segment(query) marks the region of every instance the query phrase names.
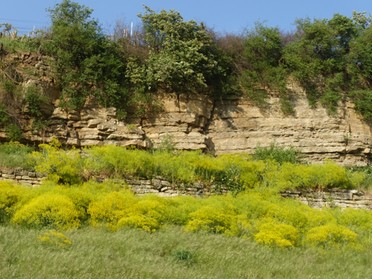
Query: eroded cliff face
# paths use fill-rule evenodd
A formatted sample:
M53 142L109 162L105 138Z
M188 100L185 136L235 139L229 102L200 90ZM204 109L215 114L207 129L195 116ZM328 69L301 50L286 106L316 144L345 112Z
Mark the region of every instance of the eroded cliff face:
M134 146L142 148L157 147L165 141L171 139L177 149L190 150L204 150L215 154L245 152L252 153L257 146L267 146L274 143L280 146L294 147L301 151L310 162L317 162L328 158L347 165L365 165L371 161L372 155L371 145L372 139L372 130L371 125L364 122L354 110L352 103L346 102L340 105L337 115L329 116L324 108L310 108L305 95L299 88L291 88L296 91L295 110L295 116L286 116L281 112L279 99L274 97L269 100L271 108L264 111L255 106L246 98L233 97L212 101L207 96L191 95L178 97L172 94L158 96L163 106L163 111L155 116L140 118L130 117L126 122L117 120L115 108L100 108L88 105L80 112L67 112L58 107L58 100L54 101L55 106L46 128L42 131L35 131L30 124L24 126L24 137L27 141L38 142L49 142L54 136L67 145L84 146L113 144L121 146ZM6 139L5 132L0 130L0 138Z
M223 101L219 106L216 114L209 128L208 135L212 139L216 153L237 152L251 152L258 146L267 146L274 142L280 146L292 146L301 151L309 161L321 161L328 158L346 165L365 165L371 158L371 126L364 122L355 111L352 103L347 102L341 105L336 115L328 116L326 109L319 107L314 109L310 107L304 93L296 87L297 98L295 102L295 116L284 116L280 109L280 100L276 98L270 98L270 110L263 111L251 104L248 100L240 99Z

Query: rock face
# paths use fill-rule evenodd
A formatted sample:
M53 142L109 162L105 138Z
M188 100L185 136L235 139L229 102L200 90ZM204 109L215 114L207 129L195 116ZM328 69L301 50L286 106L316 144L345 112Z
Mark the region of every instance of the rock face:
M365 209L372 210L372 196L366 194L357 190L351 190L332 189L325 191L285 191L280 194L283 197L296 199L314 208L328 208L333 207L346 208Z
M174 144L177 149L192 150L204 150L215 154L245 152L252 153L257 146L267 146L275 142L278 146L294 147L301 151L310 162L321 161L328 158L343 164L358 165L366 165L372 159L372 124L365 123L355 111L352 103L347 102L340 104L338 112L333 116L329 116L323 107L310 108L305 95L299 88L294 88L297 98L294 102L295 115L285 116L280 109L280 100L272 96L269 101L271 107L264 111L253 105L249 100L238 97L231 97L213 101L206 96L197 95L179 96L171 94L159 96L163 106L163 111L154 116L140 118L130 117L126 122L120 121L116 118L116 111L112 108L107 109L94 107L89 105L80 112L67 112L58 107L58 100L50 118L49 125L41 133L25 128L24 136L28 141L39 142L48 142L55 136L67 145L84 146L113 144L123 146L134 146L142 148L156 147L170 141ZM0 131L0 139L5 137L5 133Z
M263 112L246 100L226 100L218 106L218 110L209 128L209 136L217 153L236 152L251 152L258 146L267 146L274 142L280 146L292 146L299 150L311 161L319 161L329 158L344 164L365 165L371 158L372 127L364 122L354 109L353 104L349 103L344 103L335 116L329 116L324 108L310 108L304 93L298 97L295 103L295 116L284 116L280 110L280 100L274 97L270 101L270 110Z

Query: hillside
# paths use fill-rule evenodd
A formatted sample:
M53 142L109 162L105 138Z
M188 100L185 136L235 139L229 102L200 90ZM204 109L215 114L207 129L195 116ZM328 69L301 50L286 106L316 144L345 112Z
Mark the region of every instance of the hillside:
M82 147L91 145L112 144L123 146L135 146L141 148L155 147L167 141L171 141L177 149L192 150L200 149L215 154L243 152L252 153L257 146L268 146L273 143L283 146L296 148L312 161L318 161L329 158L348 165L366 165L371 159L371 126L355 111L353 103L347 101L338 107L337 114L330 116L323 107L311 108L302 89L294 84L292 89L297 92L293 115L284 115L280 109L280 98L273 96L269 99L270 109L260 109L247 98L239 96L230 96L216 100L201 94L191 94L187 96L177 96L177 94L160 94L156 96L162 109L159 113L145 117L139 117L128 115L126 119L120 120L117 116L117 108L105 108L94 103L88 103L79 111L62 109L59 105L58 91L55 87L52 78L42 74L48 72L47 58L23 53L6 57L16 63L17 72L22 81L20 86L25 95L2 102L12 108L10 119L17 119L17 123L22 130L21 141L31 143L50 142L54 136L66 145ZM25 101L36 86L48 102L41 106L43 116L32 117L32 107ZM10 125L3 125L0 129L0 141L9 141ZM33 70L35 75L26 75Z
M214 154L245 152L252 153L257 146L268 146L274 143L280 146L294 147L304 154L309 161L319 161L329 158L347 165L368 165L372 157L371 145L372 137L371 118L372 112L369 52L371 31L370 18L362 13L355 13L351 19L337 14L331 20L298 20L299 33L283 35L277 29L260 25L243 36L226 35L222 37L212 33L204 26L193 21L184 21L181 15L174 11L156 13L147 7L142 15L143 29L130 37L117 33L112 39L103 34L98 23L90 17L92 11L71 1L63 1L51 10L52 24L50 31L37 33L30 37L13 37L4 33L0 40L0 141L16 140L32 144L51 141L55 137L68 146L115 145L148 148L166 144L185 150L201 150Z

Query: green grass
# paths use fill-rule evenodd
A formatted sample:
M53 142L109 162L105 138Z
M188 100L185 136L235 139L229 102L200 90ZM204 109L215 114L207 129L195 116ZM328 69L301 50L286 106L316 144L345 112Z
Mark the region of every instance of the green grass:
M256 147L253 157L256 160L273 160L279 163L283 163L287 162L295 164L300 162L300 152L294 148L290 147L291 148L285 148L278 146L274 143L267 147L259 147L261 146Z
M258 245L246 239L199 233L185 233L178 227L171 227L152 234L133 229L114 232L89 228L64 233L72 241L72 245L64 248L51 244L42 244L37 237L46 231L32 230L26 230L10 226L1 226L0 231L0 273L2 278L163 278L276 278L370 278L370 260L372 256L372 249L366 247L364 251L341 250L287 249L275 249Z
M21 168L25 169L30 170L33 168L30 164L30 161L27 160L27 155L31 153L34 149L25 145L20 144L17 142L10 142L6 143L0 144L0 167L7 168Z
M4 36L0 38L0 43L2 43L5 50L11 53L37 51L38 45L39 44L37 38L23 37L19 37L13 38L5 36Z
M360 185L359 189L360 189L365 192L368 193L372 194L372 164L367 166L361 167L350 167L349 170L353 172L357 172L362 173L365 175L365 178Z

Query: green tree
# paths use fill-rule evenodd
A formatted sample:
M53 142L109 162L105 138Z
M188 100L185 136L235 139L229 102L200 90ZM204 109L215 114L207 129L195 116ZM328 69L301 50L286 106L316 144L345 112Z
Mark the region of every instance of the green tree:
M348 69L351 75L353 75L354 79L353 81L356 86L364 88L370 88L372 85L372 25L362 32L360 36L351 43L351 47L349 59L349 65Z
M349 74L352 76L353 88L350 95L351 99L354 101L356 108L363 116L367 121L372 121L372 50L372 25L363 30L359 37L357 38L351 43L349 59L348 70Z
M97 21L91 18L92 11L91 9L69 0L65 0L48 11L51 15L52 24L49 38L43 48L54 58L55 74L56 80L61 90L64 106L74 109L82 108L88 97L95 98L102 104L106 106L116 105L125 98L126 94L123 84L125 68L119 52L115 44L104 35Z
M139 15L143 22L144 36L144 43L149 47L149 53L147 59L142 63L133 59L129 62L127 74L131 81L139 90L146 91L156 91L160 90L179 93L186 92L196 92L209 91L212 82L217 80L217 76L221 78L226 78L228 74L227 62L222 61L224 58L219 51L213 39L213 37L203 24L199 24L194 21L185 21L179 13L173 10L169 11L162 10L159 14L147 7L145 7L146 13Z
M277 91L284 100L287 96L286 85L287 74L281 62L283 53L284 44L283 37L278 28L270 28L258 23L253 30L249 31L246 35L243 54L244 56L245 66L240 76L239 82L244 93L247 93L249 98L261 107L265 105L265 99L268 95L268 91Z
M306 19L297 21L297 30L296 39L286 46L284 57L287 66L295 77L306 91L311 105L315 106L318 100L327 108L329 112L334 112L338 103L350 87L349 76L346 71L347 57L350 51L350 44L357 35L357 26L353 20L342 15L336 14L329 20L312 20Z

